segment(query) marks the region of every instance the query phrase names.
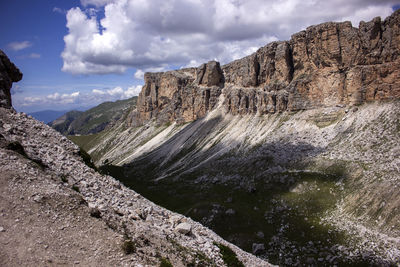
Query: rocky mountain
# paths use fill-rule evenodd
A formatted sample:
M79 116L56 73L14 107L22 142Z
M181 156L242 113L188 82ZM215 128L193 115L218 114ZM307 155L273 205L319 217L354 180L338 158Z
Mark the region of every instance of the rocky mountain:
M80 111L70 111L55 120L50 122L49 125L56 130L65 135L86 134L94 134L111 127L119 120L130 110L135 108L137 97L133 97L125 100L118 100L114 102L105 102L84 112Z
M98 167L157 203L184 214L208 226L229 241L273 263L285 266L304 265L367 265L390 266L400 262L400 213L399 208L400 164L399 160L400 120L400 57L400 10L383 20L376 18L369 22L361 22L358 28L353 28L350 22L320 24L293 35L289 41L271 43L249 56L222 66L214 60L199 67L159 73L146 73L144 86L138 98L137 108L132 110L125 120L94 136L78 136L73 140L90 154Z
M90 167L88 155L65 137L48 126L23 113L18 113L12 109L9 91L12 83L22 77L17 69L2 52L1 54L7 73L3 67L0 78L12 77L0 86L4 107L0 107L0 266L54 266L65 265L106 266L223 266L229 264L253 266L269 266L269 264L227 242L210 230L189 218L165 209L149 201L110 176L102 174Z
M69 135L70 132L74 132L74 130L70 128L72 122L76 120L78 118L83 114L83 111L72 110L62 114L55 119L47 123L49 126L61 133L65 135Z
M295 111L339 105L358 105L369 101L398 98L400 94L398 74L399 67L400 27L399 11L382 21L379 17L369 22L361 22L358 29L353 27L350 22L334 23L326 23L309 27L305 30L293 35L289 41L273 42L261 48L252 55L220 67L219 63L212 61L199 67L161 73L146 73L145 78L145 85L139 96L137 110L132 116L132 121L139 124L153 118L162 123L168 121L189 122L205 116L206 112L215 108L220 96L224 96L223 107L229 114L256 114L261 115L287 111Z

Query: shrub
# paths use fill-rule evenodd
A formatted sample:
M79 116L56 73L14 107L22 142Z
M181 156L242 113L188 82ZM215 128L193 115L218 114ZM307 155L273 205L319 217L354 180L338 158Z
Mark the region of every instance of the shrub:
M229 247L224 245L220 243L214 243L220 250L223 260L228 267L244 267L243 263L239 261L235 253Z
M161 258L160 267L173 267L173 266L169 260L165 258Z
M72 187L72 191L73 190L79 193L80 191L79 187L77 185L73 185Z
M134 253L136 251L136 247L133 241L131 240L125 240L122 244L122 248L124 252L126 255Z

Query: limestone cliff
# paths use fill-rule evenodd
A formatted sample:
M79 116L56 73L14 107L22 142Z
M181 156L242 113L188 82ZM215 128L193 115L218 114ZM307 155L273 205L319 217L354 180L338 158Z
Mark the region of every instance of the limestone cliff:
M11 98L11 94L10 90L13 82L19 82L22 78L22 74L18 68L12 63L4 52L0 49L0 107L10 108L12 105Z
M146 73L144 86L138 98L137 110L131 116L131 124L140 124L154 118L160 123L169 121L186 122L198 119L214 108L221 94L224 98L223 104L226 111L232 114L263 114L287 111L294 111L333 106L340 104L349 105L357 105L369 101L400 98L400 11L397 11L383 21L378 17L369 22L360 22L359 28L353 28L350 22L335 23L331 22L309 27L305 30L293 35L289 41L273 42L261 48L253 54L220 67L219 62L211 61L197 68L190 68L160 73Z

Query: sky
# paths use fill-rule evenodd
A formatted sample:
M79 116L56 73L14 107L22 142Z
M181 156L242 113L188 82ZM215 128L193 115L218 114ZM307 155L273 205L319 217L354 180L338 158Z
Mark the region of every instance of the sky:
M368 21L377 16L384 18L400 7L400 0L213 0L39 0L0 0L0 47L24 74L23 80L14 84L12 90L13 106L17 111L30 112L48 109L59 110L83 109L94 106L102 102L128 98L138 94L143 84L143 73L148 72L155 72L188 67L195 67L210 60L217 60L224 64L252 53L269 42L279 40L289 40L291 35L311 25L329 21L351 21L356 28L361 20Z

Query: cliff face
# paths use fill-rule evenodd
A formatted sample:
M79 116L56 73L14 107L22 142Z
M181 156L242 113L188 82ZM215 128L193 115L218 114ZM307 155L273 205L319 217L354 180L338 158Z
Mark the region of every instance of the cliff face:
M293 111L332 106L339 104L350 105L357 105L368 101L400 98L400 11L397 11L383 21L378 17L369 22L361 22L358 29L353 27L350 22L336 23L331 22L309 27L305 30L293 35L289 41L273 42L261 48L254 54L220 67L218 62L212 61L199 67L161 73L146 73L144 86L138 100L137 110L132 116L132 124L140 124L154 117L160 123L168 121L187 122L202 117L215 107L221 94L224 98L223 105L226 111L232 114L263 114L287 111Z
M0 49L0 107L10 108L12 105L11 98L11 94L10 90L13 82L19 82L22 78L22 74L18 68L12 63L4 52Z

